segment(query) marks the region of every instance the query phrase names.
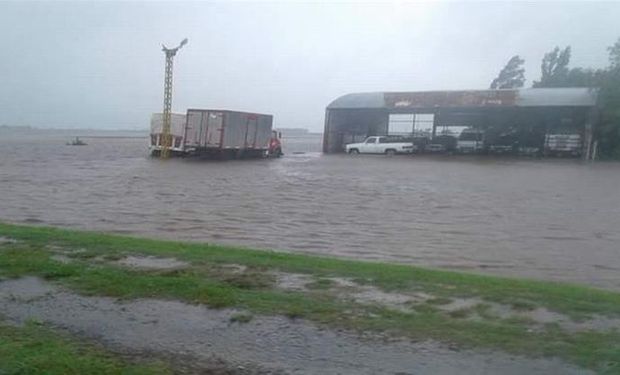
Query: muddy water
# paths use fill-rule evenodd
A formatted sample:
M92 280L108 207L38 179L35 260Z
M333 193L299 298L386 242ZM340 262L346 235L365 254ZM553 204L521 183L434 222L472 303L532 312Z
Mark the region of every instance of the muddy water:
M79 335L94 339L125 353L153 353L163 355L174 353L171 358L192 358L188 362L199 368L208 368L213 363L222 363L240 373L285 374L449 374L584 374L589 372L573 367L554 359L533 359L492 352L454 351L432 342L387 341L370 337L363 339L349 333L325 330L306 322L279 317L255 317L248 323L230 323L233 310L210 310L203 307L176 302L147 299L121 302L105 297L88 297L76 295L35 278L25 278L0 282L0 314L19 324L32 319L70 330Z
M620 163L589 164L570 160L524 160L465 158L447 158L320 155L320 137L285 140L287 156L279 160L215 162L188 160L162 161L146 157L146 139L84 138L90 145L82 147L63 146L69 137L35 136L25 137L8 136L0 138L0 220L47 224L187 240L204 241L442 267L505 275L515 275L569 281L620 290Z

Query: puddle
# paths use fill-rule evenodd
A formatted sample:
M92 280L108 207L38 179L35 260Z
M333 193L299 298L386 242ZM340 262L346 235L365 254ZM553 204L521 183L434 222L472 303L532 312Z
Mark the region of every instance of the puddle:
M248 268L247 266L238 264L223 264L218 267L232 274L243 274Z
M68 256L72 256L80 254L88 252L87 251L87 249L83 248L76 248L66 247L55 245L45 245L46 249L60 256L58 259L62 259L60 257Z
M620 318L611 318L599 315L595 315L588 319L581 321L575 321L566 315L540 307L529 310L519 310L507 305L485 301L479 298L453 298L449 304L436 306L441 310L448 313L463 310L467 310L475 308L478 304L483 304L487 306L486 312L490 315L502 319L518 318L528 320L532 322L533 328L538 329L542 329L544 325L551 324L557 324L561 329L570 333L589 331L599 331L604 332L616 329L620 329ZM468 318L472 319L481 318L473 311Z
M112 349L140 356L148 353L182 362L181 367L190 363L200 368L192 372L208 371L214 364L225 364L232 374L271 374L275 373L302 374L336 373L341 374L444 374L453 373L472 374L487 373L518 374L583 374L588 372L554 359L532 359L491 351L451 350L435 342L413 342L406 340L395 340L387 342L369 337L361 338L351 333L329 330L298 319L293 320L283 317L266 317L256 316L249 322L242 324L230 324L230 318L239 311L229 309L213 310L200 306L171 301L148 299L120 301L107 297L81 296L35 278L24 278L0 282L0 313L12 322L22 323L29 319L36 319L87 338L97 340Z
M407 294L390 292L385 292L375 287L369 286L360 286L358 291L348 294L357 302L363 304L377 304L389 308L408 312L413 311L412 304L417 303L421 303L433 297L424 293Z
M189 266L189 263L172 258L162 258L150 256L128 256L116 262L118 264L134 268L154 270L167 270L171 269L184 268Z
M14 244L18 242L17 240L9 237L1 236L0 237L0 245L9 244Z
M67 252L68 249L64 247L56 245L49 245L49 244L45 246L46 249L56 253L63 253Z
M434 297L423 292L409 293L386 292L376 287L367 285L361 285L350 279L338 277L333 277L328 279L336 284L337 288L340 288L339 294L343 297L348 297L361 304L376 304L385 306L385 307L408 312L413 311L411 304L416 303L422 303Z
M74 261L73 260L73 259L63 254L55 254L50 257L50 259L64 264L68 264Z
M476 298L451 298L451 302L446 304L437 306L440 310L448 312L452 312L466 309L470 309L474 307L479 304L486 303L482 299Z
M538 324L544 325L547 324L556 324L564 330L572 333L584 331L601 331L620 330L620 318L609 318L604 316L596 315L593 316L589 319L581 321L575 321L566 315L548 310L544 308L537 308L530 311L521 311L513 313L518 317L522 317L530 319Z
M485 314L501 319L519 318L528 320L532 322L532 328L541 329L548 324L558 324L561 329L571 333L583 331L609 331L615 329L620 329L620 319L601 316L594 316L590 319L578 322L563 314L557 313L544 308L537 308L530 310L519 310L507 305L485 301L480 298L458 298L450 297L448 303L433 305L438 309L448 314L463 312L461 318L477 320L482 320L486 319L474 310L480 304L486 305ZM361 285L350 279L339 277L325 278L333 283L329 290L342 298L350 299L358 303L368 305L380 305L387 308L405 312L414 312L416 304L424 303L437 297L423 292L407 293L386 292L376 287L367 285ZM308 291L308 284L316 281L313 277L305 274L300 274L279 272L275 274L277 279L277 288L294 291Z
M276 284L277 288L286 290L295 291L308 291L307 284L308 284L314 281L314 279L312 276L304 274L289 273L281 272L275 272L274 274L276 277Z
M20 279L11 279L0 282L0 301L26 302L26 303L43 298L46 298L56 291L56 289L53 285L46 283L35 277L25 277Z
M330 280L336 284L337 286L345 288L352 288L357 287L360 285L359 284L350 279L342 277L332 277L328 279Z
M402 311L412 311L411 303L421 303L433 297L424 293L414 293L410 294L390 292L386 292L376 287L367 285L361 285L350 279L341 277L324 278L330 281L334 284L328 289L342 298L352 299L354 301L361 304L377 304L385 307ZM300 274L280 272L276 274L278 288L287 290L298 291L308 291L308 284L318 281L314 277L304 274Z

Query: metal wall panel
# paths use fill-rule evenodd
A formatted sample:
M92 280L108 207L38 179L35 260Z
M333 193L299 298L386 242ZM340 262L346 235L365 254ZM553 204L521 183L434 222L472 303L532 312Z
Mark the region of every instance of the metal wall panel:
M221 134L224 117L223 113L216 111L189 109L187 113L187 119L185 145L188 147L205 148L203 147L216 148L220 148Z
M186 147L203 148L243 149L248 148L267 149L271 135L273 119L271 115L266 115L220 110L211 110L189 109L187 113L186 142Z
M200 144L200 137L202 129L202 119L203 115L202 112L196 111L187 111L187 120L185 132L185 145L188 147L198 147Z
M271 136L272 124L272 116L239 112L225 112L224 139L224 147L237 149L254 148L267 148Z
M258 115L258 119L257 128L258 128L255 142L257 148L266 149L268 148L271 137L273 122L273 117L269 115Z
M244 148L247 126L246 122L247 118L243 114L235 112L225 112L225 118L223 142L223 147L237 149Z
M204 137L201 146L211 148L219 148L221 145L221 137L223 129L224 123L224 114L221 112L207 111L209 112L205 112L204 129Z

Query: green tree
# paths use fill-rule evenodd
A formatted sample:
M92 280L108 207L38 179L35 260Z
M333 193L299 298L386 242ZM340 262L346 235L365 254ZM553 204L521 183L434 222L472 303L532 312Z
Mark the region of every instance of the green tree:
M608 47L609 54L610 68L619 68L620 66L620 37L615 43L613 46Z
M594 88L600 86L604 73L605 75L605 70L597 70L586 68L573 68L569 70L566 78L561 86L568 87L590 87Z
M595 136L599 143L599 155L603 158L609 158L620 159L620 37L614 45L608 48L609 54L609 66L604 69L573 68L569 70L568 65L570 61L570 46L561 51L558 47L544 56L541 66L541 80L534 82L533 87L588 87L598 91L599 120Z
M620 37L614 45L608 48L610 65L607 69L599 73L598 83L599 91L600 121L596 133L600 148L600 155L605 158L611 158L620 159Z
M569 74L569 70L568 65L570 61L571 53L571 47L569 46L562 50L557 46L553 51L546 53L542 61L541 68L541 77L540 81L536 81L533 83L533 87L566 87Z
M490 86L491 89L506 89L519 88L523 87L525 80L524 74L525 70L522 66L524 62L517 54L509 60L503 69L499 73L498 77L493 80Z

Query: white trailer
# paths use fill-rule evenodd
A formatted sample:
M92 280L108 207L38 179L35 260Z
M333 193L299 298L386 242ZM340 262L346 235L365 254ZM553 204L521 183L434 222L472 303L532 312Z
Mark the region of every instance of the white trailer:
M186 115L174 113L171 116L171 128L170 130L172 138L171 152L178 154L184 152L183 143L183 138L185 130L186 120ZM157 156L161 150L163 123L163 113L154 113L151 117L150 146L150 153Z
M256 157L264 156L268 153L273 135L272 130L273 117L269 115L236 111L201 109L188 109L186 123L183 136L183 147L185 152L202 155L223 157L227 158Z

